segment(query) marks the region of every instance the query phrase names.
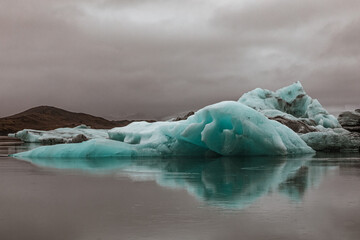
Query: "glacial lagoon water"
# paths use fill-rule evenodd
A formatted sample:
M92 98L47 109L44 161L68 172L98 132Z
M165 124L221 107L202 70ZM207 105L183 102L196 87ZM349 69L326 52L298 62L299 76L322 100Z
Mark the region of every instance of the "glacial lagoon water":
M341 239L360 239L360 157L359 153L323 154L314 154L289 157L221 158L175 158L69 159L65 160L43 159L34 159L30 162L18 160L6 155L23 151L38 145L7 145L0 146L0 239L180 239Z

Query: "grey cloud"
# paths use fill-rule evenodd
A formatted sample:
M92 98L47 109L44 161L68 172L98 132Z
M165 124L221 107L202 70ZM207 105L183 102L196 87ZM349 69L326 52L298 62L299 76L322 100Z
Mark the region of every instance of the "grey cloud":
M0 115L5 116L33 106L42 104L53 105L75 111L81 111L113 118L139 117L156 118L188 110L193 110L218 101L239 98L243 93L256 87L275 89L299 80L313 97L318 97L323 105L333 105L356 104L359 100L356 93L359 89L357 57L359 52L357 44L358 34L357 13L360 8L356 1L343 2L339 0L321 1L262 1L239 7L229 4L220 7L212 1L165 1L157 0L135 1L121 1L79 0L75 1L35 0L33 1L2 1L0 8L0 85ZM130 14L152 13L151 17L157 17L157 9L167 17L158 21L137 21ZM340 88L339 78L346 83L346 87ZM334 98L337 93L345 97Z
M330 57L334 56L337 57L341 57L360 58L360 49L359 45L360 33L360 18L356 18L351 21L343 26L340 27L334 32L328 48L323 57Z
M216 17L214 18L214 22L230 28L237 28L240 30L253 30L272 31L287 28L300 28L314 22L322 21L334 18L340 18L345 16L350 13L355 14L360 4L357 0L350 0L345 2L337 0L321 0L315 1L307 0L297 1L275 0L273 1L254 1L241 7L235 7L231 5L218 10ZM291 29L296 31L298 29Z

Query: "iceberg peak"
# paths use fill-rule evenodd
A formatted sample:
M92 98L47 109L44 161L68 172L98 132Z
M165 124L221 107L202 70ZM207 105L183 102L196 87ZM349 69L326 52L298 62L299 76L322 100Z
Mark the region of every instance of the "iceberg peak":
M281 117L293 120L301 121L311 126L322 126L326 128L336 128L341 126L335 117L327 112L322 106L317 99L313 99L308 95L306 93L301 83L299 81L282 88L274 92L266 89L262 89L258 88L247 93L240 97L238 101L262 113L269 118Z
M290 103L294 101L297 98L302 95L306 95L306 93L300 81L298 81L288 86L281 88L276 91L277 94L283 98L286 102Z

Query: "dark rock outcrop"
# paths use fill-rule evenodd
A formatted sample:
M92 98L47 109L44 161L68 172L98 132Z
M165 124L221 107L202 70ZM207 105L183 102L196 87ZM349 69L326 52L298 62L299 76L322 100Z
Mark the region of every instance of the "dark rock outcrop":
M86 136L82 134L79 134L68 140L64 138L50 138L42 139L40 143L44 145L51 145L67 143L80 143L89 140Z
M302 121L295 120L291 120L281 116L278 116L274 117L269 117L270 120L274 120L277 121L293 130L294 132L303 134L305 133L314 132L318 131L313 127L309 126L309 125Z
M182 117L177 117L174 121L186 120L187 118L195 114L195 112L191 111L189 112L185 115Z
M312 148L317 151L328 152L359 152L360 144L360 133L353 133L342 130L342 132L329 131L327 132L317 132L305 134L301 135L301 138Z
M11 116L0 118L0 135L6 135L10 133L14 133L24 129L50 130L63 127L75 127L79 125L84 124L90 126L94 129L110 129L116 127L123 127L134 121L130 120L111 121L103 118L83 113L77 113L64 110L59 108L48 106L39 106ZM57 143L57 139L52 142Z
M77 135L73 138L72 138L71 142L74 143L81 143L81 142L89 140L86 136L82 134L79 134Z
M355 111L346 111L340 114L338 118L338 120L342 127L347 130L353 132L360 132L360 109L356 109Z

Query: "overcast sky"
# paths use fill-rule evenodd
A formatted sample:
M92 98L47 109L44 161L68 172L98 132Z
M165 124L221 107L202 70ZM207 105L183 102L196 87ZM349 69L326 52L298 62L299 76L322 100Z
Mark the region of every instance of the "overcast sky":
M326 108L360 107L360 1L352 0L177 0L0 0L0 117L6 116L39 105L52 105L73 111L84 112L109 118L157 118L189 110L193 110L223 100L237 100L243 93L258 87L274 90L300 80L310 96L318 99Z

